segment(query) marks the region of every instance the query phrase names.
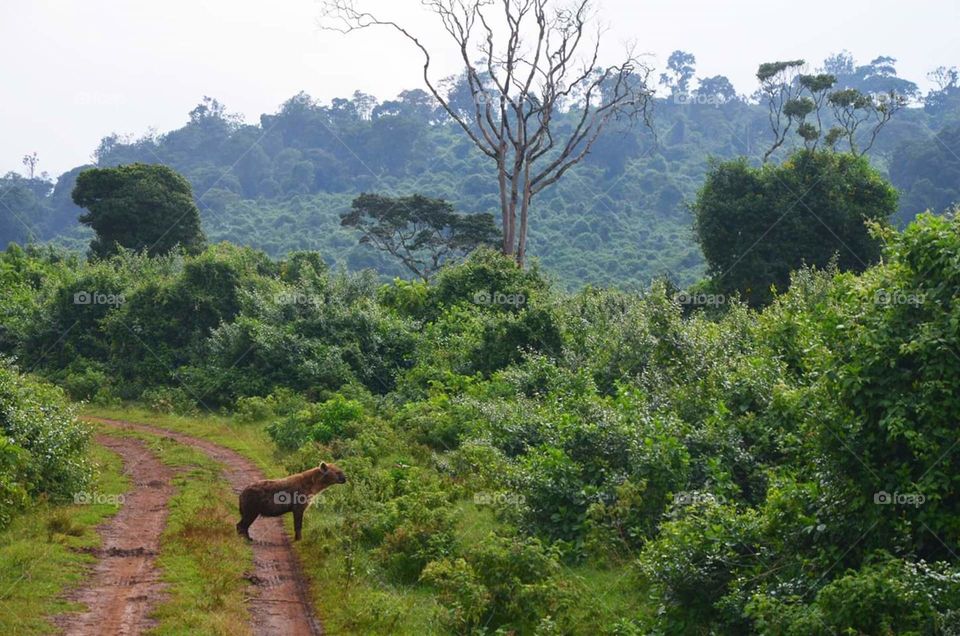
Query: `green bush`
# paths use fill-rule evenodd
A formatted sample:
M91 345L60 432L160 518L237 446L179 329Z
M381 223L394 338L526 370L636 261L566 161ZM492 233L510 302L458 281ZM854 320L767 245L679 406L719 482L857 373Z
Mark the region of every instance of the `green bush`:
M357 425L364 413L363 405L359 402L347 399L338 394L322 404L309 404L284 418L275 421L268 425L266 430L278 447L284 450L296 450L309 441L327 443L336 438L355 435L358 431Z
M28 494L26 488L26 484L22 482L22 477L27 468L28 455L23 449L11 443L5 438L0 437L0 530L7 527L15 515L25 507L28 501Z
M76 420L73 410L68 406L62 390L22 375L9 363L0 361L0 430L9 442L4 451L5 465L16 472L9 473L1 480L8 484L7 491L14 493L12 501L17 499L16 491L23 489L33 498L43 495L55 501L72 501L73 495L86 486L91 477L91 468L85 455L90 431Z
M563 573L558 553L544 546L537 539L491 536L478 544L466 547L462 557L431 562L424 570L421 580L439 589L441 599L447 607L449 626L458 633L494 632L539 633L554 619L562 621L563 612L576 604L582 605L590 603L584 591L578 589ZM560 624L560 634L571 627Z
M953 634L960 625L960 575L955 566L939 563L910 562L881 556L876 563L871 563L859 570L846 572L820 589L813 603L809 604L762 594L755 596L747 606L746 612L755 622L756 628L764 633L788 636L807 634L875 634L904 635Z
M287 388L279 387L266 397L252 396L238 398L234 410L234 416L237 421L243 423L249 423L260 422L280 416L287 416L299 410L305 406L305 401L303 397Z
M195 396L184 387L156 387L145 390L141 396L141 400L147 404L150 409L159 413L165 413L188 414L196 412L198 407Z

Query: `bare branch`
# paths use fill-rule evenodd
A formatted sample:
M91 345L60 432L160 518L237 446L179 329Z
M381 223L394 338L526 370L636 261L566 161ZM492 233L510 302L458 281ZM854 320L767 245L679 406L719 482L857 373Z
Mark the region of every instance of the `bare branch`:
M431 53L421 41L398 23L358 10L353 0L327 0L323 5L336 30L346 32L376 26L389 26L411 41L424 55L423 77L431 94L484 154L495 161L500 194L504 253L523 261L531 197L557 181L586 156L610 119L642 113L648 126L647 109L651 95L647 85L649 71L630 51L620 64L602 68L598 66L601 29L591 38L591 0L510 0L421 0L422 6L435 15L458 52L462 66L461 79L474 103L472 109L452 104L450 98L430 78Z

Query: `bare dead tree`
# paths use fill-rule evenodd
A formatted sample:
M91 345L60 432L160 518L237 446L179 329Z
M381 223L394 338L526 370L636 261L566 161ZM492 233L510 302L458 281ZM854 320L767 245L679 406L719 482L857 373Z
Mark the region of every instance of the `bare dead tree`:
M496 164L502 216L503 254L514 256L519 266L524 263L531 199L583 160L606 125L615 117L643 115L645 122L652 92L647 89L648 69L630 50L619 65L598 67L601 28L592 36L590 0L577 0L560 7L550 0L421 0L421 4L436 16L455 47L473 103L472 111L461 111L453 106L441 83L431 78L432 52L410 31L394 21L381 19L357 8L354 0L327 0L323 3L324 27L345 33L375 26L391 27L417 47L424 56L423 79L430 93L477 147Z

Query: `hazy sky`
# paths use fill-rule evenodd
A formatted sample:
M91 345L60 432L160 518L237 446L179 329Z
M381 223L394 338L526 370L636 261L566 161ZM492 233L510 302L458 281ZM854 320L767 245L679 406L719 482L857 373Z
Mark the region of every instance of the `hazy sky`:
M0 58L3 62L0 128L0 172L23 171L21 156L37 150L41 169L56 175L88 160L101 137L112 132L142 134L152 127L162 132L183 125L189 110L208 94L252 122L301 90L324 101L361 90L383 99L393 97L402 89L420 87L420 57L408 44L383 30L342 35L318 29L320 3L310 0L165 0L152 2L121 0L0 0ZM805 3L776 0L600 0L598 9L609 30L602 43L609 62L631 40L661 68L672 49L683 49L697 57L697 77L726 74L742 94L754 91L753 74L759 61L802 57L817 65L830 53L847 48L860 63L884 53L897 58L899 74L926 87L925 73L938 65L960 65L960 0L809 0ZM419 0L358 0L358 5L384 9L430 39L437 34L430 15L422 13ZM438 68L438 76L455 72L453 61Z

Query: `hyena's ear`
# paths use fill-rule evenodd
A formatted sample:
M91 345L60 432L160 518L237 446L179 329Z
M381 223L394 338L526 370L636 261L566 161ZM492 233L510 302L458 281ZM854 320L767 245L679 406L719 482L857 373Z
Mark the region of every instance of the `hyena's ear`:
M320 466L318 467L320 468L322 472L326 473L328 469L327 465L325 462L321 462Z

